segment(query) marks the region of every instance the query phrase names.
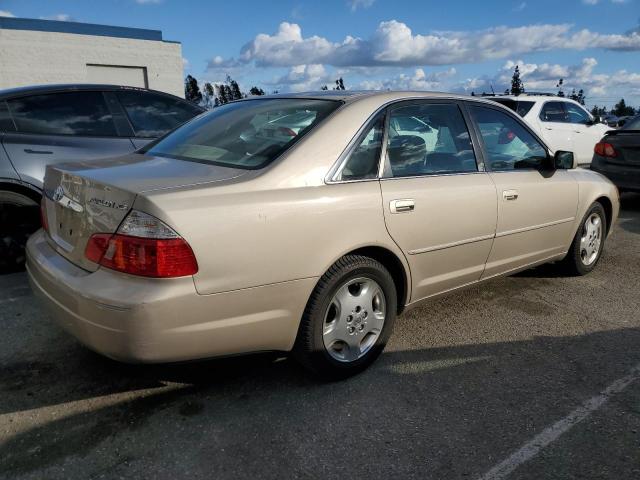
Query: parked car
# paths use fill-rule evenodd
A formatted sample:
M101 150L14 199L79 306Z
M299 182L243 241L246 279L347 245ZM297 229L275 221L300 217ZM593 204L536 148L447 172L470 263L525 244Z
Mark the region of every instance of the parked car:
M542 95L524 95L517 96L495 96L490 99L508 107L523 117L542 139L554 150L572 151L580 165L587 165L591 162L594 146L610 128L596 119L576 101L566 98Z
M48 85L12 89L0 91L0 228L0 269L18 266L24 261L24 245L28 236L40 226L38 208L46 165L70 161L92 162L101 158L129 153L203 112L202 108L182 99L165 93L137 88L106 85Z
M92 164L51 165L47 169L43 207L44 228L29 239L27 267L32 287L59 323L87 346L110 357L128 362L171 362L257 351L291 351L306 367L325 376L341 377L356 373L372 363L385 346L397 314L439 294L554 260L572 274L586 274L596 266L620 207L615 186L603 177L585 169L577 169L571 152L551 151L530 127L510 110L493 102L444 94L397 92L358 93L330 92L244 99L212 110L137 153ZM276 136L250 146L242 136L259 128L259 119L290 115L306 111L308 124L293 137ZM409 118L418 120L444 140L428 148L419 131L398 134L386 126Z
M620 118L615 115L612 114L608 114L603 116L598 119L603 123L610 127L615 128L619 126L619 124Z
M640 116L636 116L626 122L621 129L609 131L595 147L593 159L591 165L591 169L602 174L611 180L621 192L632 191L640 192Z

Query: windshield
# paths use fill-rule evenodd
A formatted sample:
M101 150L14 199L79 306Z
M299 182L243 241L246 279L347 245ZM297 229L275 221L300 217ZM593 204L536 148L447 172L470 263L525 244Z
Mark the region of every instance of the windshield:
M640 116L638 116L633 118L626 122L627 123L623 126L623 130L640 130Z
M245 169L259 169L273 161L300 138L341 105L342 102L327 100L289 99L261 99L257 100L235 102L219 107L179 128L149 147L144 153L156 156L166 157Z

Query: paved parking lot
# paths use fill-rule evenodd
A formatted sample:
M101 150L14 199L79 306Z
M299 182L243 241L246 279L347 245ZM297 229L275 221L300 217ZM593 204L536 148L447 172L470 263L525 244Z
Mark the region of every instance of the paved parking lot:
M457 479L640 478L640 280L640 195L623 197L623 211L598 269L586 278L561 278L545 267L488 283L435 301L400 318L387 351L370 371L341 383L317 383L290 361L266 355L173 366L123 366L87 351L50 322L31 296L24 273L0 276L0 477L44 479L153 478L388 478Z

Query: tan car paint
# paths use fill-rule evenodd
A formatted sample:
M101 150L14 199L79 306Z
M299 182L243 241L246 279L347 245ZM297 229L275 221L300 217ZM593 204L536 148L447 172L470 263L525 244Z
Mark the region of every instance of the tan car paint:
M161 280L135 277L100 268L95 271L73 256L70 263L53 248L42 231L33 236L28 243L28 272L35 291L43 298L58 321L91 348L121 360L153 362L183 360L261 350L291 350L306 302L320 276L341 256L363 247L377 247L391 253L403 267L407 293L399 302L412 307L422 300L490 277L564 255L586 209L600 196L611 199L613 222L618 214L618 200L614 185L602 177L587 171L556 172L550 179L510 172L511 177L484 173L333 183L327 181L328 174L363 124L386 103L408 98L473 100L444 94L384 92L353 97L265 170L240 173L193 163L142 156L114 160L75 174L91 188L111 192L130 191L134 208L158 217L190 242L200 269L194 277ZM414 212L391 215L389 201L409 197L417 201ZM518 189L519 211L505 211L502 189ZM191 167L203 174L200 180L189 171ZM573 222L554 223L573 216ZM495 223L501 210L507 215Z

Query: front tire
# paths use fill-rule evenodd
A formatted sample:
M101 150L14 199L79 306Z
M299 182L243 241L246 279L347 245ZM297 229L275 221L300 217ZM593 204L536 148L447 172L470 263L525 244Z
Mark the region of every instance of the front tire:
M599 202L595 202L591 206L583 218L567 255L562 262L562 266L567 274L578 276L585 275L593 270L601 257L604 247L606 235L607 223L605 210Z
M326 379L340 379L359 373L373 363L383 350L391 334L397 310L397 296L394 281L387 269L379 262L371 258L357 255L348 255L341 258L322 276L311 295L304 312L293 351L294 357L306 368Z

